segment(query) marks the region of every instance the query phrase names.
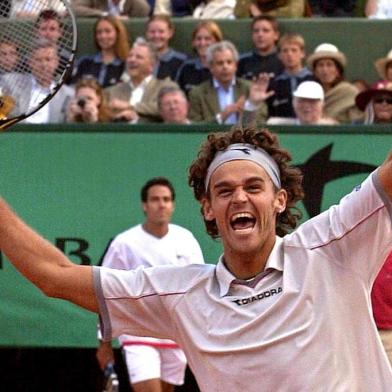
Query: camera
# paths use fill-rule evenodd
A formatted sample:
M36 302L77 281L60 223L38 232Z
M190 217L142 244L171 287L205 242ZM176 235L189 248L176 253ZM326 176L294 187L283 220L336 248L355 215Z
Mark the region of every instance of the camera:
M77 105L82 109L84 109L85 105L86 105L87 101L85 97L80 97L82 98L78 98L77 101Z

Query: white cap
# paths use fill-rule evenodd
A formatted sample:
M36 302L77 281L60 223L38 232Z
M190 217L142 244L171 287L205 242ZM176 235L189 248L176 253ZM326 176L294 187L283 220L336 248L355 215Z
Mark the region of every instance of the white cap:
M319 100L323 101L324 99L324 92L322 86L318 83L314 81L305 81L298 85L296 90L293 92L293 96L295 97L311 99Z

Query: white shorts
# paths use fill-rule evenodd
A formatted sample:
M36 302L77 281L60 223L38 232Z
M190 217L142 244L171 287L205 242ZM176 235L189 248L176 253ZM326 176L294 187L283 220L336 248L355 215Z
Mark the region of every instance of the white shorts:
M160 348L144 345L125 345L123 349L131 385L139 382L157 378L167 383L174 385L183 385L187 361L185 355L181 349L177 348Z

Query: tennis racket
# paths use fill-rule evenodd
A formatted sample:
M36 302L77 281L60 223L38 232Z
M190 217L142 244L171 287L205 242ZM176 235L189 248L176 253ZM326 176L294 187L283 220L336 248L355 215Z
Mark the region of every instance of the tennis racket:
M77 38L77 29L75 17L67 0L24 0L9 2L1 0L0 4L0 131L32 115L40 109L56 94L71 72L76 50ZM1 52L2 48L6 48L5 52ZM1 53L6 53L3 57Z

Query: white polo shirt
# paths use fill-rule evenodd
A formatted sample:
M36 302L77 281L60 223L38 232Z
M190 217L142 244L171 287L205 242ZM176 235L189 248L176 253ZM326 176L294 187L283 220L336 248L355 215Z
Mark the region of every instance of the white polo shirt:
M94 272L104 336L109 339L122 333L144 334L175 339L185 352L192 370L202 391L281 392L389 392L392 385L392 372L378 335L371 311L370 294L373 281L392 246L392 205L379 183L376 171L357 189L341 200L340 204L301 225L294 233L277 240L263 273L250 282L239 282L225 267L221 259L217 265L195 265L184 267L166 266L126 272L95 267Z

